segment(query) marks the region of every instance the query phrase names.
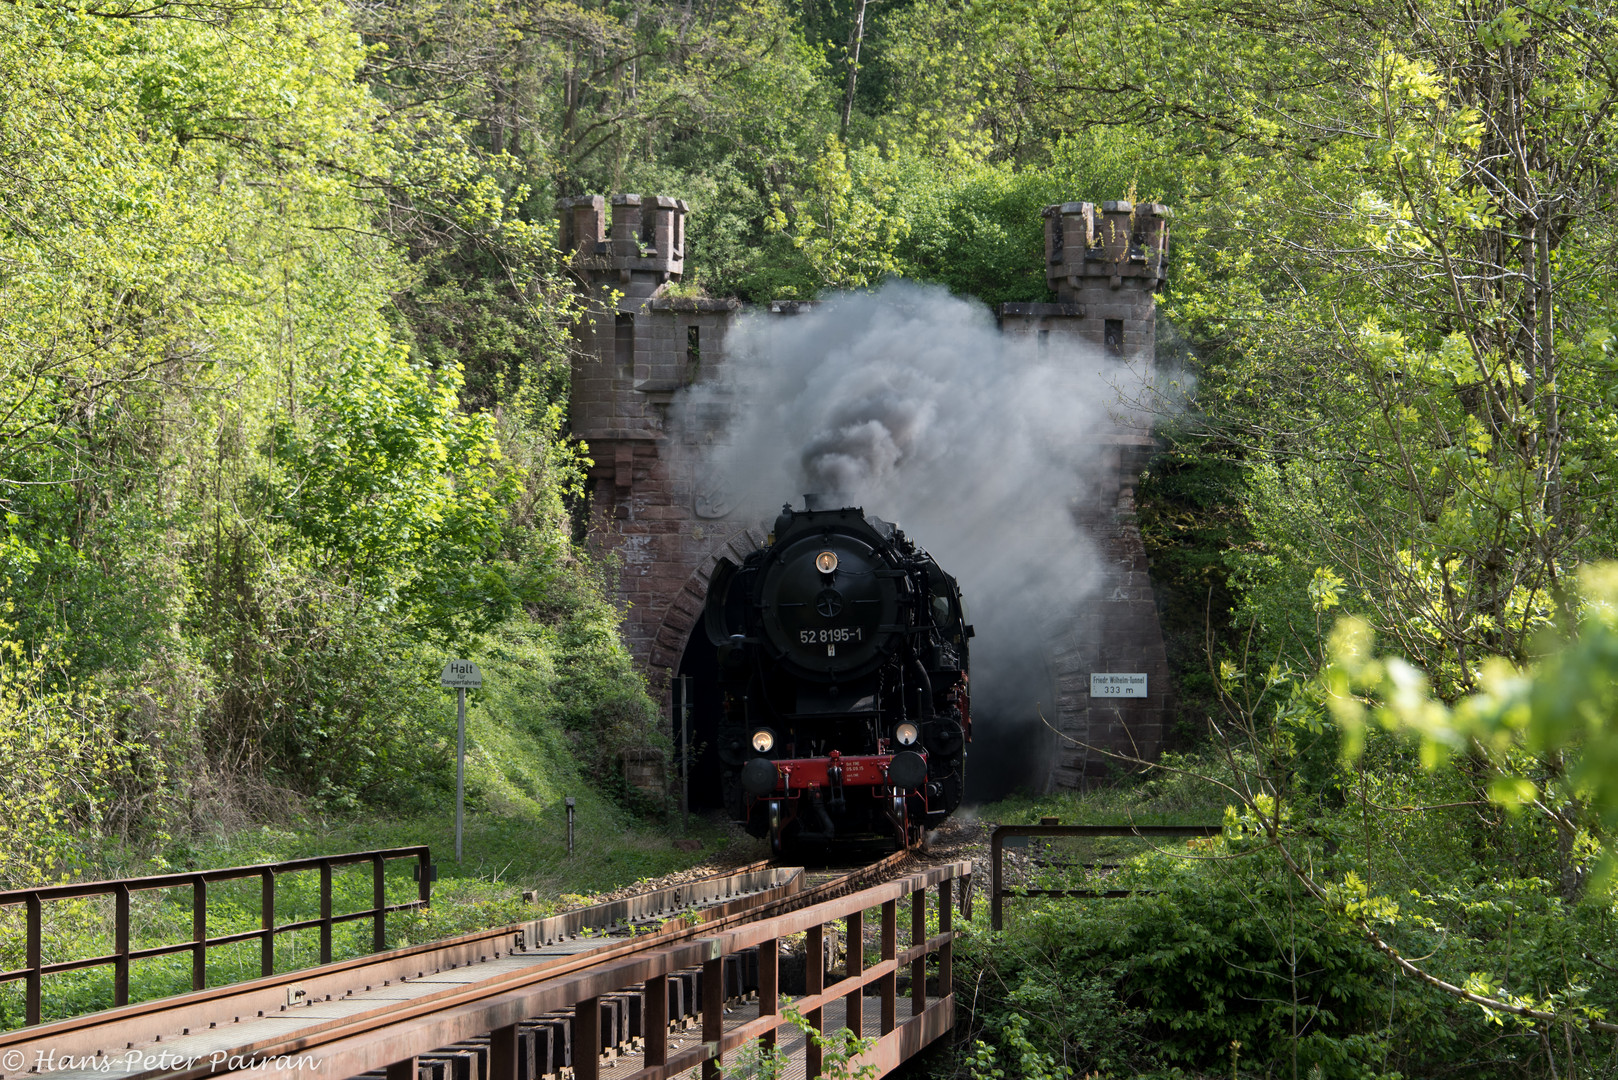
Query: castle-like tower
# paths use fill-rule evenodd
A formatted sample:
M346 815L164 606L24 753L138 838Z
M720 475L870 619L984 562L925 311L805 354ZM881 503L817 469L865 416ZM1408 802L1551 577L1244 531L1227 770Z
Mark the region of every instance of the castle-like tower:
M1129 403L1121 403L1115 422L1090 434L1106 465L1092 499L1075 509L1076 519L1104 557L1103 580L1095 602L1050 631L1052 665L1057 695L1055 727L1073 740L1059 743L1049 783L1053 787L1077 787L1108 768L1108 758L1079 747L1080 743L1144 757L1156 757L1170 712L1168 666L1144 547L1135 514L1134 488L1155 449L1146 420L1129 421ZM1047 281L1058 301L1001 305L1001 332L1047 340L1051 334L1078 339L1123 363L1141 367L1139 383L1151 386L1155 372L1155 294L1166 281L1169 208L1159 204L1117 201L1100 203L1072 202L1044 208ZM1092 697L1093 674L1146 675L1143 697Z
M609 201L598 195L558 200L561 245L586 305L575 331L570 414L572 432L591 447L590 543L618 560L618 598L625 608L625 637L653 692L668 702L675 672L692 672L699 725L705 690L687 647L697 633L709 576L721 556L738 562L763 541L763 524L736 518L721 492L709 490L689 470L689 455L676 454L667 415L675 394L724 363L726 334L742 305L733 300L677 299L663 294L684 272L686 203L667 197L616 195ZM1049 630L1058 728L1078 741L1154 757L1162 741L1168 674L1143 548L1133 512L1133 486L1152 448L1146 429L1115 423L1092 433L1111 467L1095 497L1075 513L1107 558L1099 598ZM1000 311L1002 331L1049 341L1050 335L1083 341L1126 364L1154 363L1155 293L1165 279L1168 209L1155 204L1079 202L1045 208L1045 257L1055 303L1006 304ZM1108 768L1104 759L1062 744L1044 786L1077 786ZM1091 697L1091 675L1110 672L1147 675L1144 697ZM779 303L770 309L782 318L803 306Z

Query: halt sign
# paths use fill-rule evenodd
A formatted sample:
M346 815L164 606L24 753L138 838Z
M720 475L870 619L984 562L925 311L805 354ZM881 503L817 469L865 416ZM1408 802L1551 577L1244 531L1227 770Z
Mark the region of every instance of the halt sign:
M466 689L471 688L482 688L482 675L476 664L468 660L449 660L441 672L441 685L448 688Z
M443 687L457 689L457 746L456 779L455 836L455 855L457 863L461 862L464 804L464 784L466 729L466 689L480 689L483 681L480 670L472 661L461 659L451 659L442 670L440 680Z
M1143 698L1147 696L1148 677L1146 673L1091 673L1090 697L1131 698Z

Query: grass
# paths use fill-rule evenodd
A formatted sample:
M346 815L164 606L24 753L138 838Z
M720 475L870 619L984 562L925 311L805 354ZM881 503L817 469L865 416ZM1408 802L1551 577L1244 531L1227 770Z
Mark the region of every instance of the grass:
M115 867L108 876L135 876L284 861L305 857L426 844L439 871L430 910L388 917L387 946L400 947L534 918L578 905L587 896L701 864L733 841L729 832L695 817L686 838L697 846L688 852L674 846L677 824L670 813L636 817L584 781L564 734L522 712L520 701L494 691L468 702L467 806L461 862L454 860L454 793L429 815L307 815L292 822L173 842L154 856ZM110 954L113 950L113 914L111 897L46 903L42 938L46 963ZM191 889L183 887L133 894L131 908L132 949L191 940ZM41 1010L46 1021L112 1007L112 967L46 976ZM208 931L216 936L260 927L258 880L210 885ZM134 1003L190 990L191 959L187 953L131 962L130 999ZM282 876L277 880L276 917L279 924L319 916L319 873L312 871ZM208 986L219 986L260 976L260 945L249 941L209 949ZM371 907L371 868L363 865L333 870L333 914ZM275 952L278 973L319 963L319 933L313 929L280 935ZM20 906L0 910L0 971L22 968L25 933ZM333 959L340 960L370 951L371 921L359 920L333 928ZM22 1026L25 1014L23 983L0 984L0 1030ZM417 896L409 859L388 864L386 893L389 904ZM566 797L575 798L574 851L568 854ZM499 683L499 662L489 665L490 682ZM524 891L537 893L537 903L524 902Z

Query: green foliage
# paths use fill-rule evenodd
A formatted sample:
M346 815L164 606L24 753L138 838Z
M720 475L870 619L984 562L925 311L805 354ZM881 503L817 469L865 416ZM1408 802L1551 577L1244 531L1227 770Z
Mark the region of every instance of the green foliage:
M789 1003L782 1008L782 1017L802 1033L806 1041L811 1041L822 1051L822 1075L835 1080L871 1080L880 1072L876 1066L868 1064L855 1066L853 1062L877 1043L874 1038L856 1038L850 1029L841 1028L825 1035L815 1028L806 1017ZM730 1080L778 1080L786 1075L792 1060L778 1048L763 1049L756 1042L740 1051L732 1062L723 1067L721 1075Z
M1177 862L1171 855L1140 858L1112 885L1151 888L1155 895L1130 899L1037 905L1021 900L1012 930L973 947L971 962L991 962L998 987L978 1019L991 1030L1004 1031L1007 1049L1022 1059L1023 1075L1044 1075L1058 1059L1088 1072L1179 1067L1215 1070L1235 1041L1248 1059L1269 1069L1296 1061L1302 1074L1317 1065L1327 1077L1371 1075L1362 1064L1381 1055L1379 1039L1388 1016L1387 983L1372 949L1348 927L1313 913L1307 895L1273 857L1261 854L1229 862ZM974 1067L982 1071L992 1064L980 1056ZM993 958L978 955L977 948L994 949Z
M667 800L630 788L623 777L622 755L627 749L668 748L656 710L617 633L622 614L597 591L582 588L579 595L545 622L513 622L469 646L490 671L499 671L498 687L478 692L478 706L489 709L496 720L475 737L489 762L506 762L472 785L476 797L491 807L555 808L566 793L557 786L560 775L615 801L619 806L650 813L668 810ZM537 761L567 762L566 773L553 764L538 769Z
M421 806L445 785L445 716L429 680L444 658L428 641L467 640L524 612L558 626L603 603L572 551L563 498L577 490L581 456L565 437L567 284L557 276L548 206L533 220L534 190L437 99L390 94L345 10L293 3L240 9L156 7L139 18L47 5L0 11L0 322L0 549L18 665L8 698L60 771L20 768L8 778L37 836L15 842L17 881L115 855L90 842L95 834L161 844L165 830L210 832L299 811ZM612 712L629 715L637 686L621 656L611 657ZM595 690L596 660L580 654L582 692Z
M509 609L509 592L499 574L485 564L497 547L506 504L514 499L515 477L498 472L499 451L491 417L459 411L459 368L441 368L432 380L423 365L410 363L405 350L381 340L351 345L305 405L301 424L284 421L274 430L275 456L286 475L275 509L308 545L316 571L330 581L355 584L361 597L384 613L398 606L407 627L444 632L462 626L487 627L501 620Z
M998 1064L998 1055L996 1049L980 1040L976 1041L966 1063L972 1080L1004 1080L1008 1075L1029 1080L1069 1080L1073 1074L1071 1069L1058 1065L1053 1056L1039 1051L1026 1038L1028 1021L1019 1014L1012 1014L1006 1021L1003 1033L1008 1053L1016 1056L1016 1070L1010 1074Z
M134 793L142 779L137 764L149 749L119 731L105 704L85 692L52 687L50 652L44 650L31 656L16 640L0 640L0 889L22 888L68 879L93 862L97 836L118 831L118 817L130 811L122 796Z
M1369 626L1358 620L1344 620L1332 634L1330 666L1324 672L1332 718L1345 729L1344 753L1356 758L1364 749L1368 720L1417 736L1423 765L1434 769L1455 754L1468 754L1491 801L1517 812L1530 808L1545 816L1563 838L1561 875L1565 894L1574 895L1598 853L1603 889L1618 879L1618 855L1611 846L1618 819L1618 735L1611 722L1618 711L1618 567L1610 563L1586 567L1581 575L1580 618L1569 639L1531 667L1519 668L1498 657L1484 664L1476 677L1479 690L1451 706L1434 698L1426 675L1399 657L1375 658Z
M894 250L908 232L908 222L897 210L899 198L896 169L875 146L860 147L851 152L834 136L829 136L809 175L807 189L790 215L779 206L775 207L770 228L790 235L794 246L803 251L822 289L869 289L899 269Z
M1161 433L1167 444L1143 477L1136 493L1141 535L1151 561L1154 592L1177 697L1178 726L1173 735L1176 745L1194 745L1209 736L1208 719L1221 715L1218 681L1210 668L1210 653L1221 656L1239 653L1245 627L1235 625L1234 613L1239 601L1230 563L1232 552L1246 548L1253 532L1240 507L1248 478L1241 462L1231 450L1185 439L1180 431Z

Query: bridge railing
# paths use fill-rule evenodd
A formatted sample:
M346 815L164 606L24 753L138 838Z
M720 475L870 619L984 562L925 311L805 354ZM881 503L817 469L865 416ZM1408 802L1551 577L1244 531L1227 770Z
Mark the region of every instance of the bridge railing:
M666 1062L660 1070L650 1051L644 1068L626 1080L660 1080L701 1062L704 1080L717 1080L723 1055L756 1040L773 1047L784 1021L779 1004L778 959L780 937L806 933L806 994L793 1005L815 1030L825 1032L825 1006L842 999L846 1026L857 1037L865 1037L862 1001L867 987L876 985L880 1004L875 1044L849 1064L851 1071L869 1063L883 1076L953 1026L953 912L970 915L971 863L957 862L797 912L749 924L726 936L725 951L758 947L760 959L760 1017L731 1031L723 1031L717 957L704 967L703 1045ZM847 960L845 977L827 987L824 961L826 926L840 919L844 927ZM864 912L880 906L880 950L876 964L864 968ZM805 1040L805 1076L811 1080L821 1075L822 1051L812 1038ZM910 1017L898 1023L897 975L904 970L909 974ZM910 947L898 950L898 903L909 897ZM929 934L927 890L934 890L937 933ZM937 956L935 992L929 995L928 962Z
M1004 881L1004 853L1007 848L1026 845L1030 840L1041 841L1066 837L1136 837L1145 839L1217 836L1223 831L1221 825L1136 825L1124 823L1115 824L1065 825L1053 822L1036 825L1000 825L991 833L991 877L990 890L991 928L996 931L1003 929L1003 900L1009 897L1115 898L1132 895L1138 890L1124 889L1074 888L1062 889L1016 887L1008 890Z
M383 1069L388 1080L416 1080L420 1055L488 1035L487 1080L517 1080L524 1075L521 1025L530 1018L569 1012L574 1080L600 1080L602 1062L591 1049L602 1046L603 1001L622 996L644 996L643 1017L668 1017L671 984L678 973L700 967L701 1043L682 1049L671 1048L667 1025L651 1018L644 1022L641 1067L626 1072L621 1061L612 1073L619 1080L667 1080L697 1067L705 1080L717 1080L725 1057L756 1041L772 1047L789 1021L781 1011L779 956L781 939L803 933L807 939L806 993L793 1004L815 1028L825 1030L828 1006L844 1000L846 1026L876 1040L850 1067L873 1064L883 1075L952 1027L954 1018L953 973L954 911L967 911L972 864L958 861L804 908L669 945L642 949L627 941L621 954L512 977L503 991L377 1023L376 1028L323 1043L301 1042L313 1062L288 1069L317 1080ZM725 958L755 948L758 956L759 1012L756 1018L725 1028ZM847 976L827 985L824 958L827 926L841 922L849 938ZM880 908L880 956L868 967L864 965L864 913ZM874 1030L866 1034L861 1000L872 985L880 1002ZM805 1049L806 1078L821 1076L820 1052L810 1038ZM908 973L909 1016L900 1021L899 974ZM908 906L910 945L899 949L900 903ZM194 1080L186 1073L171 1080Z
M25 1024L36 1025L41 1021L44 976L105 966L114 968L114 1007L128 1005L130 961L190 952L192 990L206 989L207 951L211 947L258 939L262 976L275 974L275 938L298 930L319 928L320 963L331 963L333 926L355 920L372 919L372 951L385 948L385 921L387 914L424 907L429 902L432 871L429 847L413 846L292 860L283 862L92 882L82 882L0 892L0 909L20 905L25 908L25 966L0 973L0 984L21 980L26 983ZM113 951L109 954L45 964L43 960L44 905L49 902L110 895L114 900ZM131 898L133 893L179 887L191 889L192 939L145 948L131 948ZM207 932L208 885L251 878L260 879L260 928L210 937ZM285 874L319 870L319 917L278 923L275 912L277 879ZM333 913L333 869L368 862L372 872L372 906L360 910ZM385 864L397 859L415 859L419 898L405 903L386 903Z

